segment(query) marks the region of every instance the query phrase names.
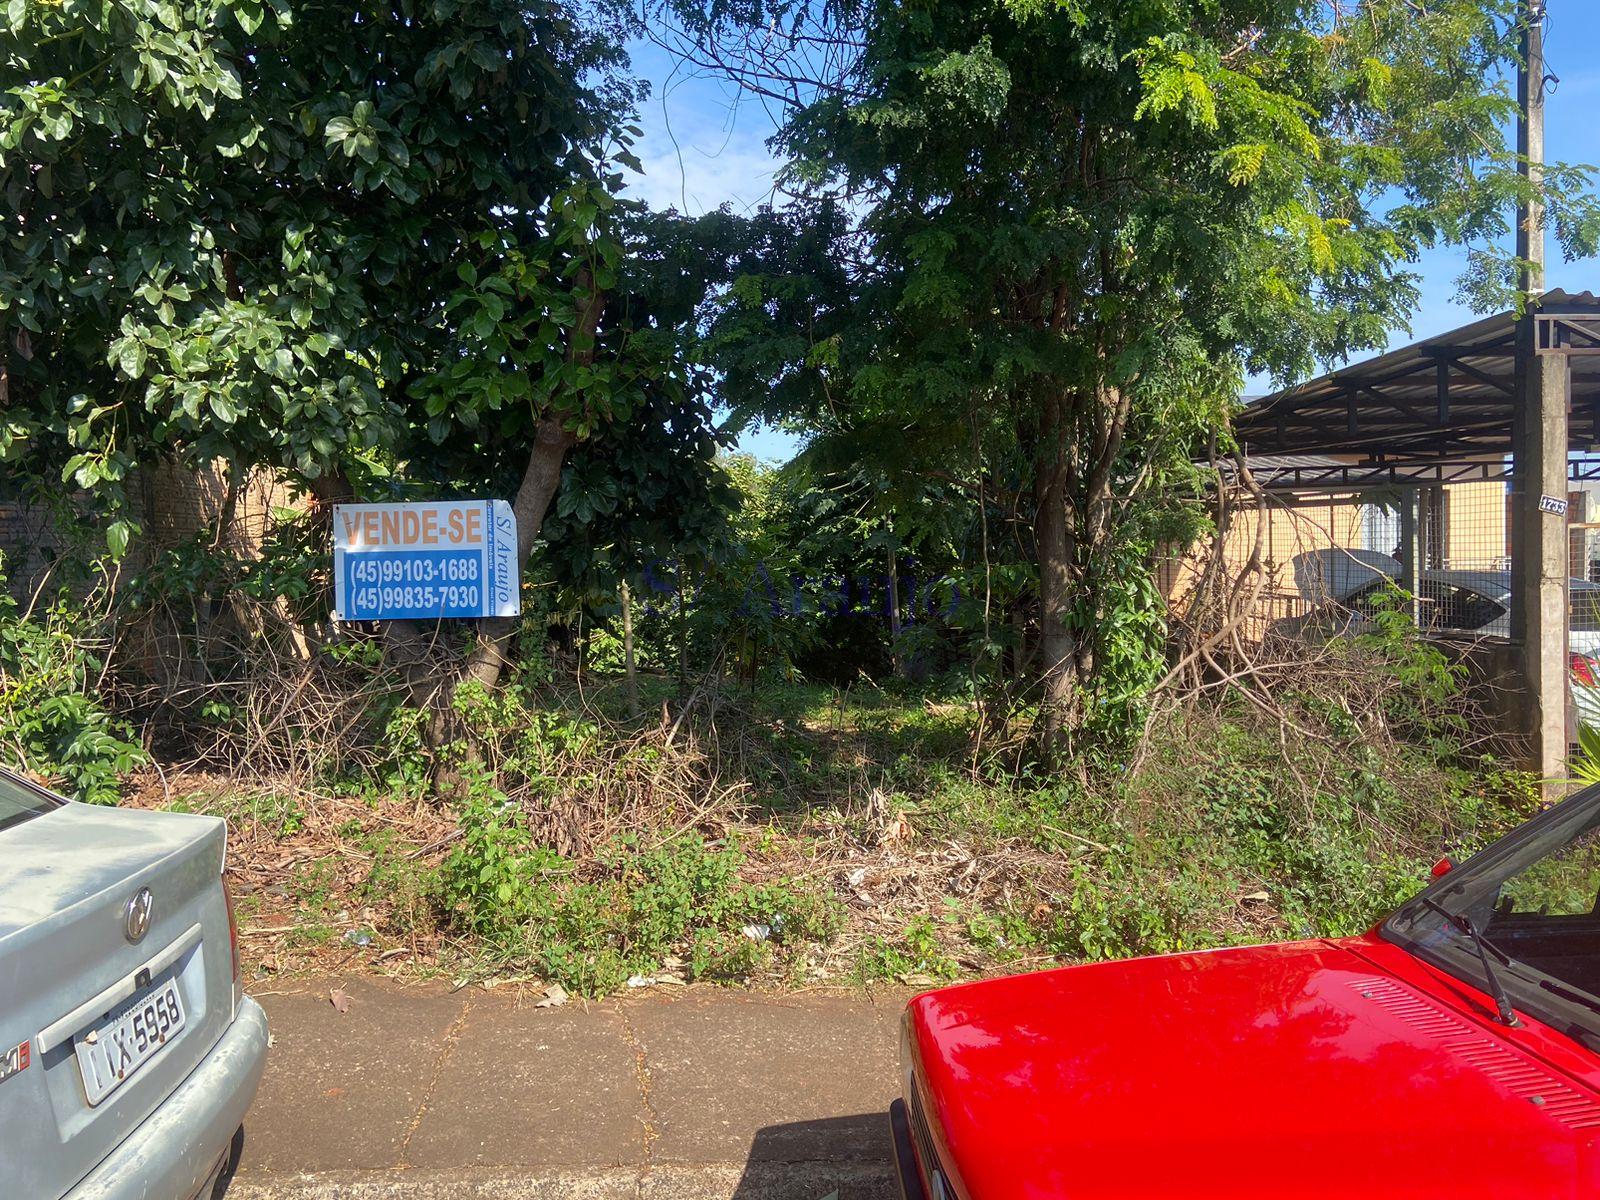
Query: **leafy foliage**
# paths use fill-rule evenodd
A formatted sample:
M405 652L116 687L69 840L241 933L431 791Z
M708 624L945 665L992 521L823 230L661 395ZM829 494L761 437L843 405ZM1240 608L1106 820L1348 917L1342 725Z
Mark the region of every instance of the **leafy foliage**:
M545 976L587 996L612 992L634 974L652 975L676 960L687 979L739 980L778 954L832 935L838 920L828 904L787 881L757 885L740 881L743 857L735 847L710 845L695 835L682 835L649 846L627 835L601 849L592 862L580 864L535 844L519 821L516 806L487 786L474 787L461 812L462 843L440 867L441 895L450 918L501 946L501 956L531 959Z
M0 746L8 763L33 773L77 799L93 803L115 803L121 795L121 778L150 759L127 725L109 712L97 689L103 664L86 632L95 626L80 607L64 597L35 615L22 613L15 599L5 589L5 575L0 570Z
M1037 565L1039 656L1045 733L1115 734L1158 671L1163 631L1144 590L1126 585L1139 560L1183 523L1174 502L1204 483L1190 464L1227 439L1228 416L1247 370L1298 377L1319 361L1382 345L1416 305L1418 255L1441 243L1470 243L1482 262L1505 263L1511 201L1526 191L1502 136L1513 107L1505 82L1517 39L1511 0L1369 0L1337 5L1278 0L1038 4L1032 0L704 5L688 0L663 6L679 17L687 54L787 107L780 137L802 205L769 226L717 316L712 345L740 411L796 420L901 475L951 474L999 496L1018 556ZM1547 199L1564 248L1582 253L1596 245L1600 214L1583 169L1555 166L1546 174ZM1479 269L1469 281L1481 305L1503 300L1502 269Z
M350 7L207 0L198 6L12 4L5 18L0 174L7 200L0 285L10 397L0 455L85 490L118 517L107 532L112 551L124 551L139 517L127 504L133 465L161 458L280 468L307 482L343 472L368 486L419 450L457 440L515 445L545 413L579 436L628 419L658 359L618 354L590 365L569 351L579 308L617 284L623 250L615 232L617 165L635 162L617 137L633 93L617 74L622 58L600 29L560 3L493 0L411 0L361 20ZM628 340L621 324L606 336L618 347Z

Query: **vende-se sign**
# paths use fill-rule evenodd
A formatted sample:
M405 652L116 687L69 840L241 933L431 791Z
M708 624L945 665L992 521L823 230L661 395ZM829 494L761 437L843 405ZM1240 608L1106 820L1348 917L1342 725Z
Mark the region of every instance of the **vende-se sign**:
M465 618L520 615L516 519L509 503L499 500L335 505L334 515L335 620L346 621Z

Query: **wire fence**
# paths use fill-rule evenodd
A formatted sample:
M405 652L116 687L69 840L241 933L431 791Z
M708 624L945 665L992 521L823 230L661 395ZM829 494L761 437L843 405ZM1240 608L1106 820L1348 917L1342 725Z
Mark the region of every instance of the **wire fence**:
M1329 639L1370 629L1380 609L1394 604L1394 584L1411 596L1418 629L1473 664L1478 675L1500 676L1512 661L1512 638L1523 633L1516 625L1513 601L1514 505L1505 481L1477 481L1433 486L1297 494L1234 491L1218 511L1220 533L1160 563L1159 578L1178 628L1192 627L1215 578L1254 581L1231 587L1229 617L1242 644L1261 648L1270 642L1272 657L1310 661ZM1581 723L1600 725L1600 529L1600 484L1576 483L1567 494L1569 604L1563 651L1570 667L1568 735ZM1518 721L1514 696L1500 715L1513 727Z

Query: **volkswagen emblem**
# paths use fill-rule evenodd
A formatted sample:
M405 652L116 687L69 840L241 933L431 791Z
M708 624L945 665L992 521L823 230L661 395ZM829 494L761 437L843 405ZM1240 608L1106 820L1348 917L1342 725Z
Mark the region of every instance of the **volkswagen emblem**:
M153 902L153 897L149 887L139 889L128 901L125 912L125 935L130 943L138 943L144 938L149 928Z

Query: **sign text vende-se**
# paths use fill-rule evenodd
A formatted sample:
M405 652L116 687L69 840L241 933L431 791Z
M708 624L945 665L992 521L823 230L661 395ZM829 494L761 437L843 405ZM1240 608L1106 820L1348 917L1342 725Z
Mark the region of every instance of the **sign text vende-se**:
M509 503L498 499L409 503L335 505L334 515L335 620L348 621L463 618L520 615L516 519Z

